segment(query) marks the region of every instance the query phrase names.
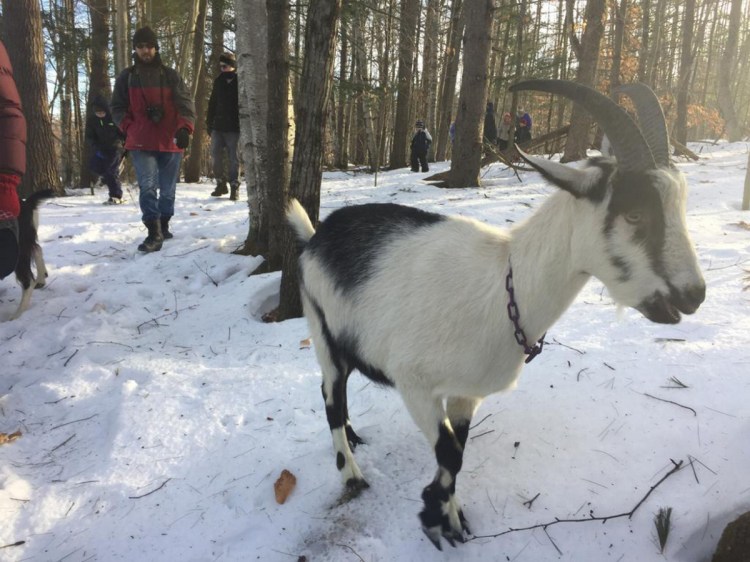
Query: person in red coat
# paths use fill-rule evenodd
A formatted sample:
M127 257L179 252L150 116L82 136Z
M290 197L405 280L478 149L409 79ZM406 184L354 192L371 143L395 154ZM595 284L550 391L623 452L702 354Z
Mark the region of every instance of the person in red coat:
M20 203L17 191L17 187L26 169L26 122L21 108L20 97L13 78L13 73L8 54L2 42L0 42L0 280L14 271L18 257L18 224L17 220L20 210Z
M133 37L134 65L126 69L117 77L111 103L112 118L126 136L125 149L129 152L136 174L140 192L139 199L143 222L148 230L148 236L137 248L143 252L160 251L164 239L173 237L168 224L174 213L175 190L184 149L188 147L195 120L195 108L193 99L185 83L176 70L167 67L161 62L157 37L149 26L136 30Z

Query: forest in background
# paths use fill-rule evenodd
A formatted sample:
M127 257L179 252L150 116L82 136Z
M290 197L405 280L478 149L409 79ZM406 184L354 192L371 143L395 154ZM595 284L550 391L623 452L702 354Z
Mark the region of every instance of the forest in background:
M737 141L750 125L750 0L587 0L532 1L496 0L492 14L487 99L495 104L498 116L520 104L533 115L535 137L562 127L570 121L570 105L547 95L524 94L520 102L508 95L507 86L526 77L574 79L585 59L585 34L591 22L601 26L601 40L593 70L593 85L603 93L620 83L639 81L649 84L660 98L676 141L727 137ZM10 52L32 130L43 130L47 123L52 134L40 134L55 156L51 163L44 153L32 154L39 179L27 178L32 183L52 183L56 188L89 186L83 133L88 100L98 93L110 94L115 75L130 63L132 31L145 24L151 25L159 35L163 62L178 69L194 92L199 113L197 134L183 168L186 181L195 181L208 171L207 139L202 123L212 80L217 73L218 57L223 50L236 51L236 34L258 32L252 27L238 29L234 2L226 0L2 0L2 37ZM336 40L332 90L328 105L323 157L325 168L406 166L408 139L415 119L423 119L434 136L433 158L442 161L449 156L448 126L455 117L461 80L462 40L465 28L463 0L355 0L342 3ZM266 2L287 5L291 102L299 90L299 78L305 54L304 36L309 3ZM42 82L24 78L37 64L43 71ZM396 101L408 96L408 115ZM411 64L398 66L406 56Z

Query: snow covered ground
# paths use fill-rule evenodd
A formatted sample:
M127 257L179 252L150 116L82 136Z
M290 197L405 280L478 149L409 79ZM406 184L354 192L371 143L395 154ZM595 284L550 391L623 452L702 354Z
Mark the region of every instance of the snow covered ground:
M319 389L320 377L304 319L265 325L260 316L275 306L280 274L248 276L260 260L232 255L247 233L246 204L212 199L209 184L178 185L174 236L158 254L140 255L135 248L145 235L133 190L123 206L103 206L104 191L48 201L41 209L40 235L50 273L47 287L34 293L31 307L20 320L0 323L0 433L22 432L21 438L0 447L0 548L1 560L59 561L293 561L304 555L308 561L590 561L709 560L725 524L750 508L750 294L750 262L750 213L739 211L749 144L691 145L702 154L700 162L680 163L691 187L687 217L709 288L702 309L676 326L654 325L631 309L619 314L599 282L592 281L548 336L544 353L527 366L516 391L486 399L476 416L457 489L473 533L484 537L561 518L602 517L627 512L680 460L687 466L664 481L632 517L552 526L478 539L438 553L419 529L420 492L434 475L434 457L394 392L377 388L359 375L350 380L350 412L355 429L368 442L355 453L371 488L349 503L338 502L342 491ZM323 185L322 216L345 204L392 201L508 226L531 214L550 191L536 173L522 173L523 183L498 164L484 170L482 189L440 190L405 170L380 174L376 188L370 174L326 173ZM672 526L665 553L660 555L653 519L660 507L672 507ZM8 319L17 305L21 290L7 278L0 286L0 320ZM296 475L298 485L284 505L275 503L273 483L284 468Z

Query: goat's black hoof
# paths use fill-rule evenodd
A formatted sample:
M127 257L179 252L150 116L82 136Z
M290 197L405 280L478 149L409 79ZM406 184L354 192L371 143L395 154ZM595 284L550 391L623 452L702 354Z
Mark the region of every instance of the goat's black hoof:
M348 502L360 496L362 492L370 487L368 483L364 479L350 478L346 483L346 488L338 503L340 505Z

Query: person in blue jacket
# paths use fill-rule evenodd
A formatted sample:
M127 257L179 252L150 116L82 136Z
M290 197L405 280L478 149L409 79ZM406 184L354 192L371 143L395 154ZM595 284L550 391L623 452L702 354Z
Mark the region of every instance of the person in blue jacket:
M90 104L91 112L86 124L85 139L90 146L92 154L89 164L89 168L93 173L102 178L102 182L108 187L109 196L104 204L122 204L123 191L119 175L119 171L124 152L123 146L124 136L118 127L114 124L108 103L104 97L99 95L94 98Z

